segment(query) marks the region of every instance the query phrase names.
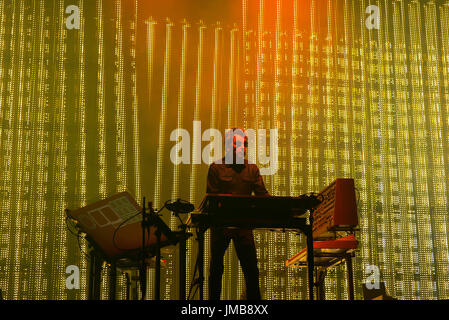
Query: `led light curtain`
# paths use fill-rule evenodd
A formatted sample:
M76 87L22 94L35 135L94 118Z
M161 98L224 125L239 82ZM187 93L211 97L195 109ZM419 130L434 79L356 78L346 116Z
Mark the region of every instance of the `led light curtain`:
M362 285L367 277L366 266L376 266L391 296L401 299L445 299L449 297L448 199L449 149L449 1L281 0L235 0L202 7L194 1L156 3L136 0L47 0L0 1L0 286L6 299L85 299L87 295L87 244L70 233L65 224L64 208L77 208L127 189L140 204L144 195L159 209L167 199L183 198L198 206L205 192L208 164L193 159L208 144L200 138L208 128L224 129L236 126L254 129L278 129L278 171L263 178L271 194L286 196L319 191L339 177L354 178L357 187L360 246L353 263L356 298L363 299ZM306 246L302 235L255 230L259 262L261 291L264 299L308 299L306 270L285 268L284 261ZM232 245L226 255L222 298L238 300L244 291L244 280ZM162 273L162 299L178 298L177 250L163 256L167 261ZM169 157L175 146L170 134L179 127L190 132L190 164L174 164ZM329 270L325 286L327 299L347 299L345 265ZM193 236L188 242L187 269L187 294L198 297L188 290L195 273L196 245ZM81 273L80 289L66 289L66 269L68 265L79 266ZM79 27L70 30L65 22L71 13L65 11L71 4L79 8ZM176 231L179 221L164 210L164 221ZM117 299L124 299L124 280L119 274ZM379 9L378 27L370 17L370 5ZM153 298L154 278L151 270L149 299ZM108 280L102 282L102 297L107 298ZM208 277L209 256L206 252L205 273Z

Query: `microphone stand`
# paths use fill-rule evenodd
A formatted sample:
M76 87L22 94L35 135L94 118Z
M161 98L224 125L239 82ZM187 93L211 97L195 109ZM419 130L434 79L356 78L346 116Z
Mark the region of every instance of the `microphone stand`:
M179 243L179 300L186 300L186 256L187 249L186 248L186 242L188 233L186 231L187 226L184 223L179 215L180 212L175 208L172 214L180 220L181 224L179 227L181 229L179 233L180 234Z
M152 206L152 202L148 202L149 214L145 206L145 198L143 198L142 223L141 222L142 232L142 241L141 262L140 271L141 289L142 295L141 300L145 300L146 296L147 286L147 269L146 256L147 258L146 246L145 231L146 229L149 237L150 235L150 226L156 226L156 230L155 233L157 241L156 248L156 255L155 296L155 300L160 300L160 281L161 267L160 263L161 259L161 232L157 225L157 221L158 215L154 210Z
M204 298L204 286L203 288L204 282L204 235L207 229L207 228L203 227L199 227L197 230L198 252L198 280L197 278L199 289L199 300L203 300Z
M142 239L141 260L141 264L139 272L140 273L141 291L142 297L141 295L141 300L145 300L146 296L147 273L146 258L146 248L145 233L147 228L148 220L146 212L145 201L145 197L143 197L142 219L141 223L142 233Z
M160 265L161 259L161 232L159 228L156 223L158 216L154 211L152 207L151 208L151 217L154 222L153 225L157 226L156 227L156 233L155 231L157 241L156 250L156 256L155 277L155 293L154 300L160 300L160 289L161 267L161 263Z

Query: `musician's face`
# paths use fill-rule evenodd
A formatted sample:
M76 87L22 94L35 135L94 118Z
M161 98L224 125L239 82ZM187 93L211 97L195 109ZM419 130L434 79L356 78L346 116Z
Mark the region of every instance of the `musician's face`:
M233 139L233 150L235 157L235 159L242 159L245 157L247 150L247 143L245 143L245 138L239 135L235 135Z

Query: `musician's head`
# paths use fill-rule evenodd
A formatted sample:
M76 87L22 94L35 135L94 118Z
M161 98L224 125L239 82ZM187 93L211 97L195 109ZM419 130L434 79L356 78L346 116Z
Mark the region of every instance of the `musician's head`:
M239 164L243 164L245 156L247 152L248 142L248 137L244 129L238 128L232 128L227 130L226 129L225 140L225 161L227 164L234 163Z

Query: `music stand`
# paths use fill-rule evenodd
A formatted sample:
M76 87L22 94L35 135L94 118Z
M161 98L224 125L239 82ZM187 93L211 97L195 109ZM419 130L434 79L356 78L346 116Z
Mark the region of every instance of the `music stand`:
M125 191L73 211L67 209L66 213L69 218L76 221L77 228L86 235L87 240L93 249L93 255L109 263L115 267L117 262L122 259L141 262L140 275L141 280L146 280L146 262L146 258L156 257L156 291L155 297L159 299L160 289L160 249L166 246L175 245L178 240L176 236L151 207L149 216L136 202L129 193ZM142 288L142 300L146 295L146 281ZM94 275L97 276L98 266L95 258ZM98 293L94 293L93 298L98 297Z

